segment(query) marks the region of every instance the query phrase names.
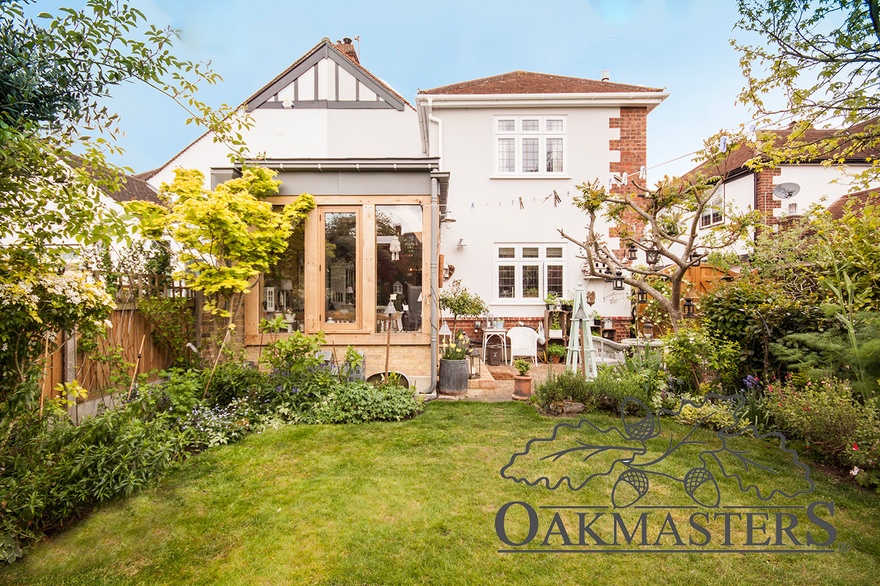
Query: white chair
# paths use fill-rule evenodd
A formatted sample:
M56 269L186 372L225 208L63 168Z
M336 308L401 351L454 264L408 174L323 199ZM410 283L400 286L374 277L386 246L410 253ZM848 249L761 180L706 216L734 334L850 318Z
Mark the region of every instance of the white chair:
M509 360L509 364L512 365L515 357L527 357L532 359L537 366L537 344L539 335L535 330L529 327L519 326L510 329L507 333L507 336L510 341Z

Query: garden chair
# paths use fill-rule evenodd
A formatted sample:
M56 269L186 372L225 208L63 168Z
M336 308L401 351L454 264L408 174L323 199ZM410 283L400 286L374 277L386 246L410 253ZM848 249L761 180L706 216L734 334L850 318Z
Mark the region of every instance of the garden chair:
M509 364L512 365L515 357L527 357L533 359L537 366L537 346L539 334L532 328L523 326L519 326L510 329L507 333L510 348L509 355Z

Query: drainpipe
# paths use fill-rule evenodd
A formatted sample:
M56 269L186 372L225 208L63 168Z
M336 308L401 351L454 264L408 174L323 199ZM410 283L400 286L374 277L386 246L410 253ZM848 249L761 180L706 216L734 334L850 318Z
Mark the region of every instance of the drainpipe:
M438 243L439 233L434 233L431 238L430 275L430 336L431 358L431 386L429 393L437 391L438 349L438 332L437 328L438 312L438 290L439 286L438 275ZM430 210L432 230L439 230L440 226L439 219L439 178L431 177L431 206Z
M442 170L444 166L442 154L443 148L443 131L442 120L436 117L432 113L432 97L428 96L427 103L426 113L428 121L436 123L438 128L438 149L437 156L439 159L440 170ZM428 131L428 149L430 149L430 134Z

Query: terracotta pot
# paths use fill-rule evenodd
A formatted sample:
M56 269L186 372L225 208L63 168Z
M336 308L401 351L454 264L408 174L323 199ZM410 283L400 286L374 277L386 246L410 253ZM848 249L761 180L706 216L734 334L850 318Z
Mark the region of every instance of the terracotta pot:
M514 375L514 393L512 398L518 400L528 400L531 395L531 390L532 376L524 376Z

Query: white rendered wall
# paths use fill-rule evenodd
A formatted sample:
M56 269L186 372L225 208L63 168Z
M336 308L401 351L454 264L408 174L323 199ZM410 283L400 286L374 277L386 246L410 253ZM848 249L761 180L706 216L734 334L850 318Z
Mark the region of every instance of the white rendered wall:
M854 186L852 174L868 168L864 166L849 166L846 170L835 166L811 165L787 165L780 168L781 172L779 176L774 177L774 185L788 182L797 184L801 188L798 193L790 198L781 200L782 210L776 214L788 215L789 204L797 204L796 214L804 214L812 205L828 206L847 193L853 190ZM877 187L880 183L874 182L870 187Z
M457 221L441 227L441 253L445 255L445 262L456 266L453 277L485 300L494 316L543 316L544 306L543 299L514 302L497 298L495 247L496 243L538 243L563 244L565 251L564 290L567 296L580 282L596 292L596 305L592 308L604 316L629 316L630 308L624 292L613 292L611 284L599 279L584 280L580 268L583 260L576 258L580 247L561 239L559 229L580 240L586 237L587 216L572 205L571 198L578 193L576 184L597 179L604 182L610 176L609 163L619 159L619 152L608 150L609 140L619 138L619 129L609 129L609 118L619 116L619 108L545 109L456 109L435 107L433 115L442 120L442 145L432 155L442 154L442 170L450 172L448 207ZM541 116L565 115L567 120L566 171L564 177L542 178L494 178L495 115L514 116L524 115ZM554 208L552 194L555 189L563 202ZM437 124L431 124L431 132L436 138ZM458 248L459 239L464 239L466 247ZM607 239L616 248L618 239ZM607 223L602 230L607 234Z
M320 109L274 109L256 110L251 114L255 126L243 134L251 156L262 155L269 159L417 158L422 156L416 111L407 108L402 111L383 109L324 110ZM205 174L206 188L210 188L211 168L229 167L228 149L221 144L213 142L211 135L205 135L174 159L149 181L154 186L173 180L173 168L198 169Z

